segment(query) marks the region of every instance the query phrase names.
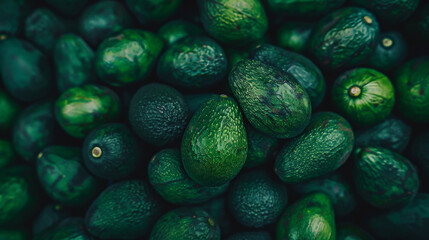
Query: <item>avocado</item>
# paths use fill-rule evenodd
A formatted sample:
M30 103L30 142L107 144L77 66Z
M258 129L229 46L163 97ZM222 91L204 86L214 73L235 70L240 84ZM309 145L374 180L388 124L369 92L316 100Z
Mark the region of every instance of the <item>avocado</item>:
M30 239L29 234L25 231L27 230L17 229L0 229L0 239L5 240L28 240Z
M19 34L22 29L22 25L26 15L29 13L33 6L33 0L2 0L0 3L0 35L4 34L9 35L15 35Z
M334 171L340 167L348 158L352 151L354 143L354 133L349 123L344 118L337 114L330 112L321 112L313 114L309 125L301 135L286 142L280 152L277 156L275 162L275 173L279 176L281 180L287 183L300 183L310 179L324 175Z
M38 182L38 180L33 167L22 165L9 167L0 171L0 217L0 227L4 227L8 228L14 226L22 226L34 217L37 213L39 209L41 201L41 191Z
M16 154L14 148L10 140L0 139L0 170L4 169L6 167L12 163L16 161Z
M384 147L399 153L403 152L409 143L412 127L397 116L389 116L386 120L369 128L360 129L355 132L355 145L358 147L364 147L369 146L378 147Z
M102 185L101 181L90 174L84 166L82 158L82 152L80 148L53 145L45 148L38 156L36 167L40 183L46 192L53 200L68 206L84 206L90 203L98 194L102 190Z
M85 216L85 225L88 231L94 236L101 239L140 239L144 236L149 234L152 224L161 216L163 209L163 204L158 198L155 192L150 188L149 184L141 180L127 180L112 184L101 193L88 209Z
M277 32L277 45L287 50L303 54L307 50L308 44L314 24L305 22L286 22L280 26Z
M420 42L425 43L429 40L429 4L422 1L422 4L413 15L413 17L408 22L405 27L408 36L413 37L410 39L417 40Z
M58 38L53 49L53 54L56 71L56 78L58 90L62 93L70 88L84 85L94 83L96 80L94 65L94 52L81 37L72 33L68 33Z
M71 211L60 204L55 204L51 203L46 205L45 206L34 221L32 231L35 236L39 233L61 221L71 216Z
M156 62L158 56L161 52L164 44L160 38L151 32L135 29L126 29L112 35L104 40L97 48L95 59L95 67L98 77L108 84L116 87L129 85L135 83L141 83L150 73Z
M389 208L406 205L416 196L420 185L417 170L409 160L399 154L385 148L377 147L367 147L363 148L357 148L354 153L353 170L353 177L356 190L363 199L371 205L378 208Z
M107 0L94 3L86 8L79 18L77 23L78 27L78 31L81 36L93 46L95 47L103 40L112 34L123 29L129 28L133 26L133 21L130 13L122 3L118 1Z
M146 142L158 146L170 144L179 139L186 127L189 117L189 109L182 94L175 89L167 85L156 83L152 83L143 86L136 92L132 98L129 109L129 119L134 132L142 139Z
M371 67L383 72L389 72L392 70L397 68L403 61L407 55L408 47L406 42L403 36L400 32L392 31L388 32L381 33L376 47L373 53L369 59L368 65Z
M246 117L254 128L265 134L278 138L289 138L299 135L306 127L310 119L312 109L309 96L305 90L297 80L293 76L274 67L256 60L244 60L236 64L229 75L229 82L232 92L237 99Z
M335 70L353 67L364 63L371 55L376 47L379 36L379 25L374 15L366 10L361 8L353 7L346 7L333 12L327 15L318 22L314 27L310 39L308 52L311 52L316 62L328 70Z
M65 219L35 236L33 240L91 240L97 240L91 236L85 228L83 219L81 218L74 217Z
M215 1L205 0L198 0L201 21L206 31L215 39L225 44L240 46L248 45L262 38L265 34L268 28L268 20L262 2L259 0L219 0Z
M30 43L24 40L13 38L9 38L0 42L0 68L1 76L5 89L15 98L21 101L32 102L45 97L49 94L53 84L51 80L51 69L46 56Z
M169 18L177 11L181 4L182 0L125 0L128 7L134 14L140 22L142 24L147 24L157 22L161 22Z
M355 4L364 8L372 12L382 21L391 24L397 24L404 21L413 14L419 4L419 0L405 0L407 1L399 0L351 0L352 4Z
M217 95L206 102L192 117L184 133L181 144L181 154L184 168L191 179L204 186L220 186L232 180L241 170L245 162L248 148L246 132L240 110L234 99L225 95Z
M328 196L323 193L318 192L307 195L288 207L278 221L276 233L277 239L304 240L312 240L316 239L331 240L336 240L336 230L334 212L332 205Z
M126 178L133 174L142 161L143 155L141 147L138 143L138 140L127 126L121 123L109 123L100 126L91 131L86 137L83 143L82 154L83 152L83 161L90 172L96 176L106 179L115 180Z
M281 70L293 76L301 85L305 89L309 96L311 103L313 109L317 108L324 98L326 90L326 84L323 75L317 66L310 60L304 56L297 53L291 52L275 46L267 44L263 44L256 49L252 54L252 58Z
M410 160L416 163L420 168L418 169L424 173L429 173L429 130L424 130L426 131L421 131L414 136L410 145Z
M271 160L280 144L279 140L276 138L268 136L259 132L249 125L248 127L246 127L247 131L248 145L248 151L245 165L243 166L248 168L257 167L266 163Z
M17 154L26 161L35 162L37 154L47 146L55 142L57 138L59 128L54 116L54 102L49 100L49 101L36 102L24 109L19 115L12 130L12 142Z
M265 171L259 170L253 170L239 175L234 181L228 194L228 202L229 208L233 216L241 225L252 228L261 228L276 221L286 206L288 199L286 186L283 183L273 179Z
M429 123L429 57L418 57L407 62L403 65L395 72L394 81L393 80L397 96L397 108L403 117L414 122Z
M0 132L5 131L10 131L11 128L16 120L19 113L21 109L20 104L6 92L2 89L0 89L0 112L2 113L0 116Z
M235 226L234 226L228 210L227 207L227 202L226 197L224 194L223 196L213 199L198 206L203 209L219 224L220 230L223 236L227 235L232 231Z
M340 75L335 81L332 87L332 102L339 112L346 117L349 121L358 126L371 126L381 122L387 118L392 111L395 104L395 92L392 83L386 75L373 69L365 68L355 68Z
M244 232L236 233L225 239L228 240L270 240L272 239L269 233L265 231L250 232L250 231L248 232Z
M149 240L181 239L186 240L220 240L220 231L217 222L205 211L200 208L194 207L186 207L184 208L177 208L165 214L160 218L157 221L150 235Z
M57 99L55 106L55 115L57 120L63 129L70 135L76 138L83 138L93 129L105 123L113 121L118 117L120 108L120 101L118 95L112 90L106 87L99 85L93 85L89 84L79 87L70 88Z
M349 223L344 223L337 226L336 240L375 240L371 235L364 230L357 226L357 225Z
M341 7L347 0L267 0L267 6L270 11L275 15L292 17L296 17L315 18L325 14L331 12L335 9Z
M207 37L201 36L194 36L182 39L171 45L163 54L160 58L157 67L157 75L161 81L165 82L172 85L182 87L188 89L201 89L211 87L219 83L225 76L227 72L227 60L226 55L222 48L213 40Z
M411 203L402 208L393 210L374 216L367 220L367 224L370 231L372 233L379 239L405 239L422 240L426 239L429 234L429 228L427 228L429 221L429 194L425 193L419 193Z
M167 46L170 46L181 39L191 36L204 35L204 32L202 28L192 22L191 22L184 20L173 20L166 23L159 28L157 32L158 36L159 36L163 39Z
M192 94L184 95L184 96L186 103L188 106L190 113L191 117L195 112L197 112L199 108L203 105L211 98L217 95L213 93L199 93L197 94Z
M197 183L187 175L183 167L183 165L179 149L163 149L152 157L149 163L148 172L149 181L155 189L164 199L173 204L185 205L198 204L204 202L222 194L228 189L229 183L226 183L220 186L210 187L203 186Z
M45 0L46 3L60 13L64 15L73 16L81 12L90 0Z

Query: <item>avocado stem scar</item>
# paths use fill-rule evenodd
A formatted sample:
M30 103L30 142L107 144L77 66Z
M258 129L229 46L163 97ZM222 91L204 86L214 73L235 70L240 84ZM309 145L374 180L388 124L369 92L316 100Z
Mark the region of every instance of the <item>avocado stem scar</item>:
M393 41L389 38L384 38L382 41L383 46L386 47L391 47L393 45Z
M208 223L209 221L210 226L214 226L215 224L214 220L212 218L208 218Z
M372 24L373 23L373 19L372 18L368 16L364 16L364 21L368 24Z
M101 157L102 153L102 151L100 147L94 147L91 152L92 152L92 156L95 158L97 158Z
M37 155L37 159L39 159L43 157L43 153L41 152Z
M354 87L351 87L349 91L349 95L353 97L358 97L361 93L361 88L357 86L352 86Z
M220 97L225 98L229 97L228 96L224 94L221 94Z

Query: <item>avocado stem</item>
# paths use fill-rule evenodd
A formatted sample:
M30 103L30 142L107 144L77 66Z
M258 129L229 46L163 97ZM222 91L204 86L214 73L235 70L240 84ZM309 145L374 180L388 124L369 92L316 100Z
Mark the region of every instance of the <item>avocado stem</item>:
M368 16L364 16L364 21L368 24L372 24L373 23L373 19L372 18Z
M389 38L384 38L382 41L383 46L386 47L391 47L393 45L393 41Z
M358 97L361 93L361 88L357 86L352 86L354 87L351 87L349 91L349 95L352 97Z
M100 147L94 147L91 152L93 157L96 158L97 158L101 157L102 153L102 151Z

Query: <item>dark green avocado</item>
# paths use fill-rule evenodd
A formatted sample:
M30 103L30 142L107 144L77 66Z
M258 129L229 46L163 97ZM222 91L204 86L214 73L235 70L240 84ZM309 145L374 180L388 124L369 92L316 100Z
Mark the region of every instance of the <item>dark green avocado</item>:
M409 61L402 65L399 70L396 71L393 83L395 87L397 99L397 108L403 117L414 122L429 123L429 57L420 57Z
M238 101L246 117L255 129L268 135L279 138L289 138L299 135L306 127L310 119L312 109L310 99L306 91L293 76L274 67L257 60L244 60L236 64L229 75L229 82L231 90Z
M220 235L221 235L218 223L205 211L203 209L194 207L188 207L186 208L181 208L175 209L165 214L160 218L158 220L153 228L149 238L149 240L163 240L170 239L193 240L220 240Z
M142 87L136 92L131 101L129 109L129 119L134 132L142 139L146 142L158 146L170 144L179 139L186 127L189 117L189 109L182 94L175 89L167 85L156 83L152 83Z
M247 126L246 129L247 129L248 147L248 152L245 165L243 166L248 168L257 167L266 163L274 156L278 147L280 143L278 139L261 133L250 126Z
M286 206L288 199L286 185L279 181L271 178L265 171L259 170L254 170L254 171L243 173L238 176L232 185L228 195L228 202L229 208L233 216L241 225L252 228L260 228L275 222Z
M372 68L374 68L383 72L388 72L395 69L402 63L406 56L408 52L408 47L406 42L402 34L396 31L381 33L375 50L371 56L368 65Z
M416 163L420 167L419 169L423 174L428 173L429 173L429 131L425 130L427 131L421 131L419 132L414 136L410 145L410 160Z
M185 100L188 106L190 113L190 115L192 115L196 112L197 112L199 108L203 105L211 98L217 95L213 93L198 93L196 94L192 94L184 95Z
M41 232L47 229L61 221L71 216L71 211L60 204L54 204L52 203L45 206L34 221L32 231L34 235L36 235Z
M112 90L106 87L99 85L93 85L89 84L79 87L70 88L57 99L55 106L55 115L57 120L63 129L70 135L77 138L83 138L93 129L105 123L114 121L119 116L120 106L120 100L117 94Z
M206 211L219 225L222 235L223 236L225 236L229 234L235 227L231 218L227 207L227 200L225 195L222 196L214 199L213 199L199 206L200 207Z
M174 20L166 23L158 29L158 30L157 34L165 41L167 46L170 46L179 40L190 36L204 35L204 32L202 28L195 24L191 22L184 20Z
M157 59L163 48L163 42L158 36L151 32L135 29L125 29L105 39L98 47L95 58L95 67L98 77L107 83L113 86L124 86L136 83L141 83L150 73L155 64Z
M344 223L337 226L336 240L375 240L371 235L361 228L354 224L348 223Z
M157 22L161 22L169 18L177 11L181 4L182 0L125 0L128 7L134 14L140 22L141 24L145 24Z
M0 89L0 112L2 113L0 116L0 131L10 131L11 128L16 120L21 109L21 108L17 100L13 99L9 94L2 89Z
M29 235L27 231L23 229L0 229L0 239L5 240L28 240L30 239Z
M354 160L353 175L355 188L361 197L367 202L373 206L379 208L389 208L406 205L416 196L420 184L416 169L410 161L399 154L385 148L377 147L356 148L354 155Z
M343 5L347 0L267 0L268 9L275 15L293 17L315 18L321 15L328 13L337 8Z
M75 15L81 12L89 1L92 1L90 0L45 0L46 3L56 10L62 14L66 15L71 16Z
M226 55L222 48L213 40L207 37L201 36L193 36L179 40L170 46L163 54L160 58L157 67L157 74L160 80L169 84L187 89L199 89L211 87L219 83L225 76L227 72L227 60Z
M422 0L422 4L417 10L411 19L407 24L405 28L407 31L407 36L411 37L411 39L421 41L419 42L426 43L429 39L429 4L427 3L425 4Z
M191 178L203 186L220 186L232 180L241 170L245 162L248 148L246 132L240 110L234 99L225 95L217 95L206 102L192 117L189 124L186 129L181 142L181 152L184 169Z
M0 41L0 68L1 76L5 88L12 96L21 101L30 102L46 97L49 93L53 84L51 80L51 68L45 55L30 43L24 40L13 38L9 38L3 41Z
M22 25L24 20L26 16L31 10L34 4L34 0L2 0L0 3L0 39L2 34L11 35L15 35L19 34L22 29Z
M6 167L16 161L16 154L14 148L10 140L0 139L0 170L4 169Z
M140 239L149 234L153 223L162 215L163 206L155 192L150 188L149 184L141 180L127 180L112 184L100 194L96 200L92 204L87 211L85 217L85 227L92 235L100 239Z
M229 183L213 187L208 187L198 184L187 175L183 167L183 165L179 149L163 149L152 157L149 163L148 172L149 181L158 193L167 201L173 204L185 205L198 204L209 200L224 193L228 189Z
M390 114L395 104L395 92L392 84L387 76L375 70L367 68L357 68L346 72L339 76L335 81L332 87L331 93L332 95L332 102L339 112L345 116L349 121L358 126L371 126L385 120Z
M33 240L89 240L97 240L92 236L91 236L85 228L84 224L84 220L81 218L73 217L65 219L60 222L36 235Z
M420 0L351 0L352 3L367 9L375 14L380 20L389 24L396 24L404 21L413 14L419 4Z
M272 239L269 233L265 231L256 231L252 232L250 231L248 232L244 232L236 233L225 239L228 240L270 240Z
M352 151L354 143L354 133L349 123L341 116L331 112L320 112L313 115L309 125L301 135L287 141L278 155L275 161L274 168L275 172L281 180L287 183L300 183L313 178L321 176L334 171L340 167L349 157Z
M303 53L307 50L308 44L314 24L305 22L286 22L280 26L277 32L277 45L288 50L299 53Z
M313 56L318 64L329 70L335 70L353 67L364 63L371 55L376 47L379 36L379 25L374 15L366 10L361 8L353 7L346 7L333 12L327 15L314 26L309 45L309 51Z
M336 240L336 227L333 207L328 196L323 193L318 192L307 195L288 207L278 221L276 235L278 240L284 239L293 240L312 240L316 239L331 240Z

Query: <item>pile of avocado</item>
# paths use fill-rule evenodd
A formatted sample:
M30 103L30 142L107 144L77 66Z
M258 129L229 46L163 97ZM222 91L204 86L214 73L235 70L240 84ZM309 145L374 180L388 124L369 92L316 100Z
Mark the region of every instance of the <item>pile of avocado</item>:
M429 13L429 3L422 0L73 0L0 0L0 240L368 240L429 240Z

